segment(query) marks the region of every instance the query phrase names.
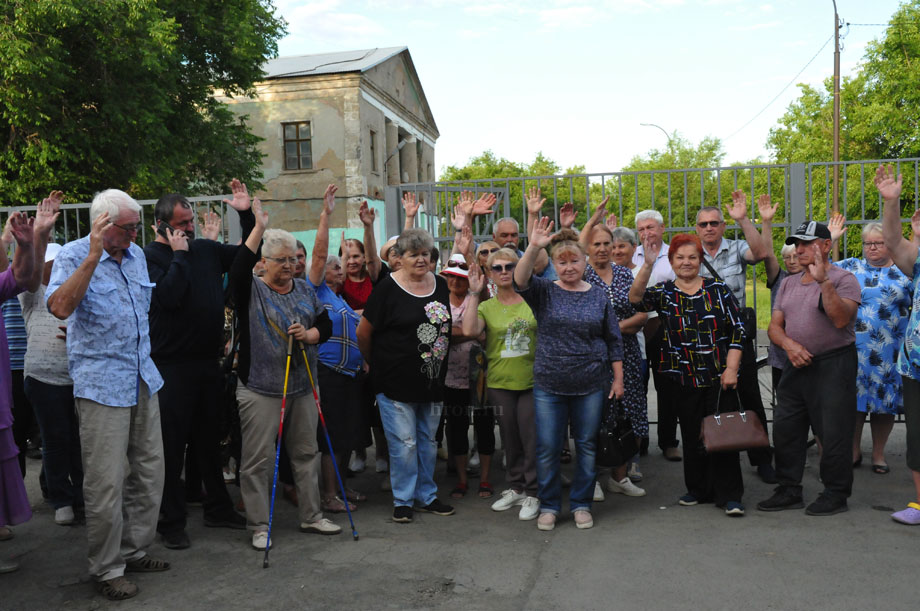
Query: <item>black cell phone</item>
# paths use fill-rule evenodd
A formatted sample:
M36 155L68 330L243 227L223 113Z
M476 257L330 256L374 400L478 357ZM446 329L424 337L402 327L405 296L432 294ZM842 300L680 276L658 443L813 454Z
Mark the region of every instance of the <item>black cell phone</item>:
M157 233L168 240L169 236L167 232L167 228L172 228L166 222L161 220L157 224Z

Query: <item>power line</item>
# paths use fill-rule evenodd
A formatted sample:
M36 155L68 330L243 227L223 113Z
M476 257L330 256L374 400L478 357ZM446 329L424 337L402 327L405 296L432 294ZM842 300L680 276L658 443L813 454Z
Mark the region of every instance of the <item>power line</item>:
M795 83L798 78L818 56L834 37L832 34L823 44L815 54L787 84L782 89L779 93L749 120L739 128L723 140L730 139L748 126L755 120L781 96L789 87Z

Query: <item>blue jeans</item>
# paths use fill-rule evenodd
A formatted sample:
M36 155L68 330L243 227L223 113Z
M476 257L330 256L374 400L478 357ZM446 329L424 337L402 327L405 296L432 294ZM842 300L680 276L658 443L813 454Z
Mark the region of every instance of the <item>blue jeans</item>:
M575 444L576 461L574 477L570 490L570 508L573 512L580 509L591 510L596 477L595 455L597 437L607 392L602 389L587 395L556 395L534 387L533 391L536 417L538 496L541 502L541 513L559 514L561 507L561 481L560 458L567 425L570 420Z
M73 394L73 385L61 386L48 384L27 376L24 382L24 389L34 410L42 436L43 467L48 489L48 502L55 509L67 506L83 506L83 473L79 432Z
M442 402L410 403L395 401L381 393L376 395L383 427L388 442L390 462L390 475L394 506L412 506L414 500L425 507L437 498L437 486L433 479L437 455L436 431L441 417Z

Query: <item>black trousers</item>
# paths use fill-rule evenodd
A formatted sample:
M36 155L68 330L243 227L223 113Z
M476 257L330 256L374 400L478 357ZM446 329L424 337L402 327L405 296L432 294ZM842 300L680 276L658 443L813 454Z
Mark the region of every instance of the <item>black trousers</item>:
M452 456L465 456L469 451L468 432L471 420L470 412L473 412L473 421L476 437L477 449L481 455L493 455L495 448L495 437L494 433L495 415L492 407L485 407L481 409L472 409L469 389L457 389L444 387L444 406L443 410L446 426L448 449Z
M157 528L160 533L172 533L184 530L186 525L186 492L182 477L187 445L192 447L197 469L207 495L204 505L204 517L221 518L234 509L223 479L218 430L218 411L221 406L223 378L217 359L205 361L192 361L156 364L164 380L164 386L159 392L159 400L165 464L165 477L160 519Z
M756 361L756 343L753 337L746 340L743 346L742 357L738 379L738 394L745 409L756 413L762 424L765 431L769 432L767 420L761 394ZM772 463L772 448L768 447L747 450L748 460L753 467Z
M26 474L26 452L28 448L28 439L36 423L34 411L24 389L24 370L11 370L11 378L13 429L14 440L19 450L18 459L23 478Z
M678 412L675 402L680 387L658 372L663 336L663 326L659 325L658 329L654 335L646 337L646 352L649 368L652 374L657 396L657 427L658 447L663 450L678 446L679 442L677 438Z
M845 499L851 495L853 478L852 453L853 434L856 415L857 395L856 391L857 357L855 344L815 356L810 366L797 368L788 363L784 369L777 391L777 404L774 411L774 435L776 470L779 484L801 494L801 482L805 465L809 426L813 428L822 445L820 476L825 488L824 493L834 498Z
M738 452L724 452L707 454L700 439L701 424L704 416L713 414L720 395L718 386L699 388L679 386L681 399L678 405L681 435L685 445L683 460L684 477L687 491L702 502L713 502L720 507L730 501L741 502L744 489ZM737 394L732 391L721 392L721 411L733 411L737 409Z

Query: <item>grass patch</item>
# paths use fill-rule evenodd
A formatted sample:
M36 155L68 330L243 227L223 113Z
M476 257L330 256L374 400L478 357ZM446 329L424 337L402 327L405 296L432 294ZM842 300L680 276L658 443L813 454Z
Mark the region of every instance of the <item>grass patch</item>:
M770 290L766 288L765 282L758 279L753 280L748 279L746 286L746 298L748 306L755 307L757 314L757 323L758 329L766 329L769 323L771 315ZM755 290L755 281L756 283L756 293Z

